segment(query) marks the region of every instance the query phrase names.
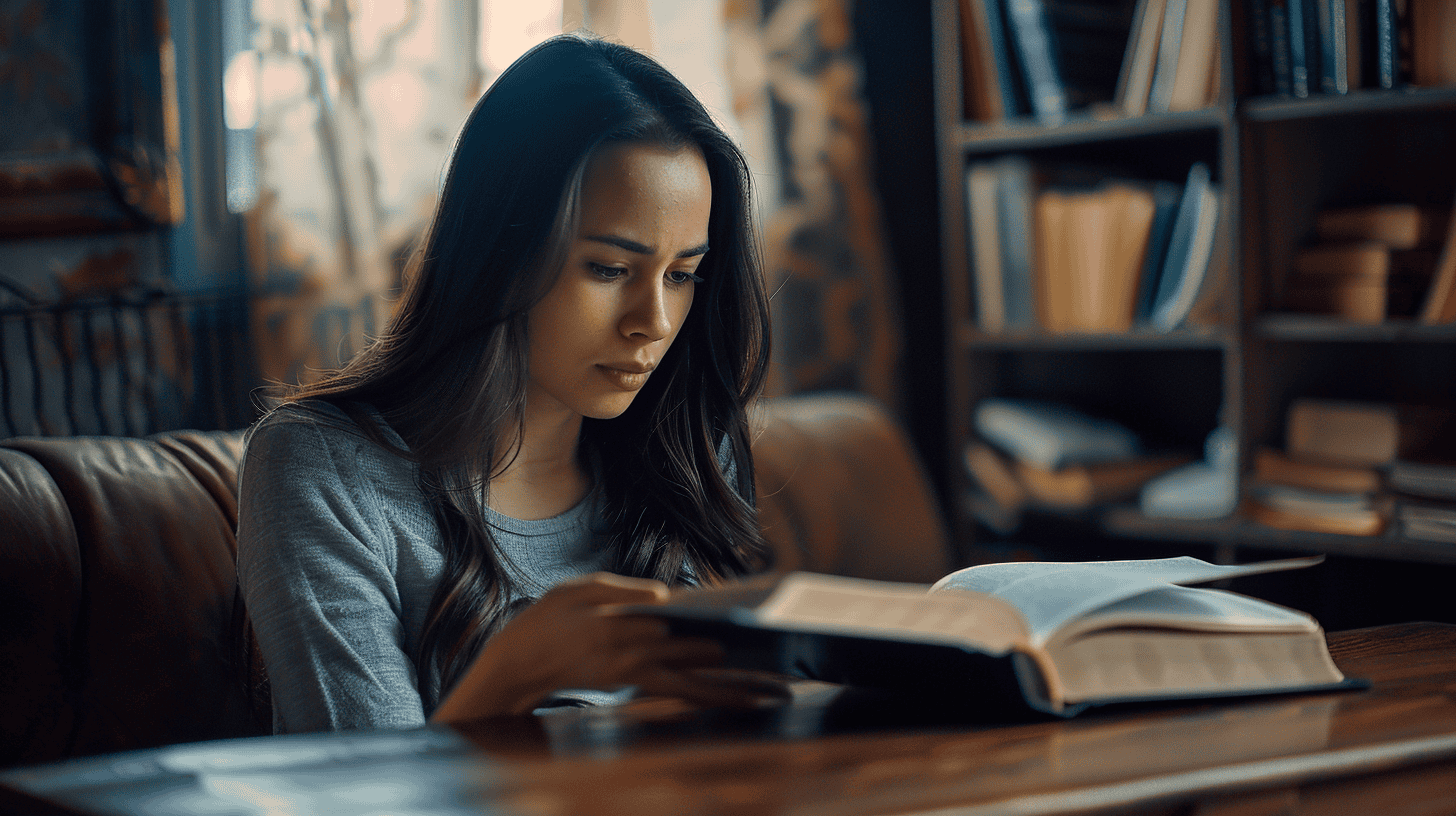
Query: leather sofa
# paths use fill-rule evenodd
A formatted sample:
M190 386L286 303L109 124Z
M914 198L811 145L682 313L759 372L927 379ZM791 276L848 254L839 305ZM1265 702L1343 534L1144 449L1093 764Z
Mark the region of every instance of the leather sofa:
M178 431L147 437L12 438L0 442L0 767L192 741L263 733L269 718L251 693L240 644L233 641L243 612L235 587L236 478L243 433ZM944 531L927 481L902 432L884 411L865 398L847 395L816 395L764 401L755 414L755 450L761 523L777 554L777 569L803 569L896 580L931 581L944 572L949 562Z

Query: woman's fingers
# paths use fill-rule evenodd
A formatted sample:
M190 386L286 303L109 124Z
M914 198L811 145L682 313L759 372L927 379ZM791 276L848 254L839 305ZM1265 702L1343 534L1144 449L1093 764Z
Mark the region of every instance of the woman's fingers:
M587 606L627 605L634 604L652 604L664 602L669 597L669 590L666 584L656 580L617 575L612 573L598 572L583 577L564 582L545 594L541 600L552 599L556 602Z

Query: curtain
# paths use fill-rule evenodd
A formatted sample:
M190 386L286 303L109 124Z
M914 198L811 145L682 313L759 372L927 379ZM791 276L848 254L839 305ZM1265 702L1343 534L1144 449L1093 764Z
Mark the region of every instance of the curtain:
M894 293L894 274L874 183L868 109L861 94L862 68L854 48L850 0L725 0L733 112L744 132L743 142L757 166L766 259L774 313L775 364L772 391L783 393L825 389L852 389L898 408L897 366L901 342Z
M287 383L306 381L348 359L385 321L398 286L400 267L429 213L455 133L480 90L476 9L468 4L435 2L351 3L346 0L252 0L252 44L241 80L251 93L234 95L256 103L252 124L255 197L247 212L249 270L259 371L266 380Z

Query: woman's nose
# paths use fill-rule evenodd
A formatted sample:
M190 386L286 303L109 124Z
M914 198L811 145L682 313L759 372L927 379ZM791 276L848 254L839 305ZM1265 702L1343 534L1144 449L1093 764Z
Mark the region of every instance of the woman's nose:
M629 338L641 338L653 342L660 340L668 336L672 330L672 320L664 286L659 281L642 288L624 316L621 326L622 333Z

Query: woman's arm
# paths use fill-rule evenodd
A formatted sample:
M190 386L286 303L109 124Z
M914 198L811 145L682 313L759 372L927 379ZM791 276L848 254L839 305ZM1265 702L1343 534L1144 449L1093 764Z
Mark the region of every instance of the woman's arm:
M314 418L297 408L286 408L264 420L251 434L241 475L238 568L239 581L269 677L273 697L275 729L281 732L332 730L359 727L409 727L424 724L425 717L414 665L407 652L403 607L411 594L428 598L431 586L415 586L425 577L417 562L439 554L428 547L415 546L401 565L400 549L412 539L401 527L423 511L409 507L410 473L402 461L355 434Z

